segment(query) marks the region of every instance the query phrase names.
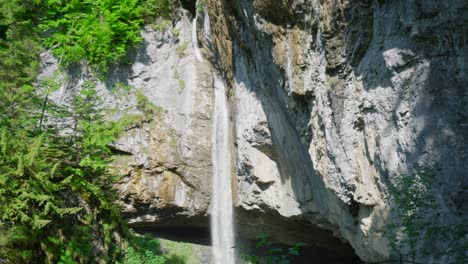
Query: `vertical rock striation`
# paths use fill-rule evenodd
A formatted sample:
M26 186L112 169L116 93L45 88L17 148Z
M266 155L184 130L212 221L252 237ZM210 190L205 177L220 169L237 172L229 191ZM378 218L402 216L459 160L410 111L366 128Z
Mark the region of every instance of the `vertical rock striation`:
M245 213L245 219L239 219L253 230L273 224L264 215L275 216L285 222L303 219L320 229L331 230L335 236L348 241L363 260L376 261L387 258L390 253L380 230L388 221L387 190L394 178L402 175L431 174L434 178L434 195L441 203L436 220L441 225L450 225L467 220L461 200L466 199L467 157L465 141L467 134L467 73L466 2L457 0L445 1L420 0L416 1L375 1L301 0L251 1L242 0L234 2L207 1L208 9L219 22L213 26L214 36L225 70L231 73L235 96L235 123L237 139L238 210ZM429 258L443 260L447 244L424 245L434 252Z

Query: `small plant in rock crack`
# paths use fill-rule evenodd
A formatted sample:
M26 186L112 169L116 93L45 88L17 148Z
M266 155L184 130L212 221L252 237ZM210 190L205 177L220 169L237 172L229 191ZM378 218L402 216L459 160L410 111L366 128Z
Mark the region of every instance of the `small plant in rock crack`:
M426 174L410 176L401 176L396 179L394 183L389 189L389 201L391 205L390 213L393 217L391 223L385 227L384 234L389 240L391 248L399 253L401 257L408 256L413 263L419 253L419 249L417 243L423 234L425 229L427 230L426 235L433 233L438 229L433 223L429 217L436 208L437 210L438 205L432 193L432 187L433 178Z
M286 249L283 249L276 246L274 244L270 239L268 235L264 234L257 235L257 243L255 244L255 248L264 250L264 254L262 256L254 255L246 255L244 258L247 263L256 264L264 263L267 264L287 264L291 263L291 258L295 257L300 255L299 251L306 243L298 243L293 246Z
M203 14L204 10L204 5L203 1L197 1L196 8L196 13L200 15Z

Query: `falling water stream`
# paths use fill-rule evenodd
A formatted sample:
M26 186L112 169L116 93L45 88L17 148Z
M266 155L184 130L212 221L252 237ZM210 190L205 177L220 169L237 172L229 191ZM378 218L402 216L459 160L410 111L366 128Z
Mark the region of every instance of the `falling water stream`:
M230 148L228 134L228 111L224 81L218 75L213 74L215 93L215 103L213 119L212 148L213 176L213 184L211 216L212 251L215 264L234 264L235 260L234 245L235 242L234 233L232 195L231 180L231 163Z
M203 62L203 58L199 47L197 35L197 27L198 15L198 11L195 15L195 17L192 23L192 44L194 48L195 52L195 55L198 61ZM197 0L196 6L198 6L198 2Z
M213 117L212 148L212 160L213 168L211 212L211 232L213 260L215 264L235 264L235 242L233 216L233 208L231 178L231 173L232 169L229 139L228 106L226 94L226 87L223 79L215 73L213 73L213 78L215 98ZM198 11L192 23L192 41L195 52L195 56L198 62L204 62L199 46L197 31ZM204 24L203 26L205 38L210 43L210 29L208 13L204 9Z

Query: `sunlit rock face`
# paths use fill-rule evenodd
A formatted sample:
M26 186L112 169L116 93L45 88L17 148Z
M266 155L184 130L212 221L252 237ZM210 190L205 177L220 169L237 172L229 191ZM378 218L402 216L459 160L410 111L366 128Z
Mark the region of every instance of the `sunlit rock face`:
M443 226L467 221L467 178L468 164L466 148L468 101L467 96L467 47L465 14L467 7L463 0L363 1L339 0L204 0L209 19L199 13L198 34L193 35L192 14L182 10L165 31L146 26L142 31L143 44L129 53L127 66L114 67L98 85L107 105L138 113L136 93L123 98L108 92L117 83L133 86L162 110L129 128L115 144L114 170L126 176L119 182L120 202L130 225L150 231L170 227L207 227L212 185L211 138L214 92L212 74L216 67L221 67L229 89L231 142L233 161L234 200L238 237L251 239L260 233L270 234L276 241L287 244L302 242L344 256L356 254L364 261L383 261L392 254L381 230L389 222L388 187L399 175L431 174L434 179L434 194L440 205L430 217ZM70 97L90 75L82 69L71 69L61 89L52 97L58 101ZM447 243L429 242L422 239L420 245L432 253L420 258L423 263L451 261L446 255ZM58 63L48 54L43 54L41 78L53 77ZM196 58L193 38L199 41L203 62Z
M235 92L233 106L236 110L234 119L237 151L238 209L242 226L259 232L266 231L274 218L285 223L303 219L319 228L332 231L335 236L348 241L363 260L378 261L387 258L390 252L380 230L389 220L386 196L389 184L399 175L431 174L434 178L434 195L441 204L432 217L441 225L450 225L467 219L461 201L466 200L467 180L466 130L467 114L467 42L463 15L466 10L465 1L317 1L308 0L248 1L221 1L207 0L215 24L213 37ZM448 245L422 242L421 246L429 248L433 253L426 260L448 261L444 253ZM275 234L281 239L285 239L282 234Z
M139 52L150 59L144 63L137 58L131 67L132 74L127 81L136 88L141 88L150 101L162 109L161 113L148 123L127 131L116 144L116 148L131 153L133 156L119 156L124 159L130 158L132 162L115 162L126 165L128 176L121 182L122 198L130 224L147 228L153 226L168 226L207 227L207 212L210 201L211 185L211 118L213 106L213 87L211 66L196 59L195 52L191 39L191 15L185 11L177 19L174 27L170 27L163 31L155 31L148 27L142 32L144 43ZM142 142L134 142L140 138ZM144 159L137 159L143 155Z
M64 102L78 91L83 83L90 80L94 81L106 107L118 109L108 118L118 118L124 115L145 115L142 119L128 127L112 147L115 151L113 171L124 176L118 185L121 204L124 210L124 214L131 226L149 228L173 226L198 227L206 228L208 222L207 211L210 203L211 185L211 119L213 104L213 88L211 65L196 60L192 40L191 26L192 16L188 11L180 10L172 22L159 21L142 29L143 42L139 47L132 49L124 60L127 64L121 64L109 69L104 78L98 79L83 67L73 67L67 70L58 71L57 60L48 53L42 54L42 68L39 80L50 78L56 79L62 83L62 87L51 97L58 102ZM145 96L156 109L150 113L145 113L138 106L138 97Z

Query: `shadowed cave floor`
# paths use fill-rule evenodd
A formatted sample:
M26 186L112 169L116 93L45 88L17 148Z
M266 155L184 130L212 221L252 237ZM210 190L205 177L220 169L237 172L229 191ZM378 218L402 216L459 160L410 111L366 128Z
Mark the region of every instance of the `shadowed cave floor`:
M211 242L209 229L205 228L168 227L133 227L132 229L141 234L149 234L155 237L175 241L209 246ZM313 263L328 264L358 264L363 262L355 255L337 253L336 250L330 250L325 248L311 247L304 246L306 247L301 248L299 256L291 259L291 264L309 264ZM243 249L237 254L239 255L252 254L262 256L263 252L255 248L255 242L257 241L239 238L237 247ZM286 250L290 247L286 245L276 244L274 246Z

